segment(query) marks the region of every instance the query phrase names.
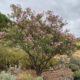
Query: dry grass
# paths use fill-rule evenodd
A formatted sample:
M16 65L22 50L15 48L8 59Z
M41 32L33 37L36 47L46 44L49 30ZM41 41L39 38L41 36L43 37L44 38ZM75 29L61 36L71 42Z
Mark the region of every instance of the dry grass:
M80 50L77 50L73 55L74 57L78 57L76 56L80 57Z

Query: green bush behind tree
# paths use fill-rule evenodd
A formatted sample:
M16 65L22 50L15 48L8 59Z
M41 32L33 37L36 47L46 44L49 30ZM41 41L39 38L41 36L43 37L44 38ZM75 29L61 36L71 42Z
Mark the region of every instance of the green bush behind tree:
M0 29L5 28L9 26L6 24L11 23L11 20L5 15L1 13L0 14ZM2 30L0 30L0 31L1 31Z

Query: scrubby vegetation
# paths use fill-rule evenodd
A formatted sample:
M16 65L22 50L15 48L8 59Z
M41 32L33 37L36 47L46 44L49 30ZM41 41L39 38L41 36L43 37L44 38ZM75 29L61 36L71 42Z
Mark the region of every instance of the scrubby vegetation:
M0 75L0 80L16 80L16 78L12 75L9 73L4 72L6 71L2 71Z
M30 63L29 56L25 53L26 52L17 48L12 48L8 47L0 46L0 68L2 69L6 69L10 67L8 66L12 66L12 67L16 65L17 65L18 68L19 64L20 62L22 66L23 67L27 68L31 67L31 64ZM6 57L5 58L5 56L6 56Z
M74 71L74 80L80 80L80 71L76 71L75 73Z

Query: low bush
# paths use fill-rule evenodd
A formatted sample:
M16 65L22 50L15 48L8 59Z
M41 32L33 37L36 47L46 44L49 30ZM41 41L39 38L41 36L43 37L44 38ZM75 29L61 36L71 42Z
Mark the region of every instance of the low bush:
M60 61L54 58L52 58L47 65L46 68L51 68L49 67L55 68L56 65L57 67L59 63L60 65Z
M79 66L75 64L69 64L69 68L74 72L79 70Z
M75 64L79 66L80 66L80 57L76 56L78 57L71 57L70 63L71 62L73 64Z
M59 64L60 62L60 61L54 58L52 58L49 63L51 67L52 66L55 66Z
M0 45L0 67L1 69L5 69L9 67L10 65L13 66L17 65L17 68L21 62L22 67L29 68L31 66L29 58L27 54L22 50L16 48L12 48L6 47Z
M2 71L0 75L0 80L16 80L16 78L12 75L9 73L4 72L6 71Z
M74 71L74 80L80 80L80 71L76 71L75 73Z

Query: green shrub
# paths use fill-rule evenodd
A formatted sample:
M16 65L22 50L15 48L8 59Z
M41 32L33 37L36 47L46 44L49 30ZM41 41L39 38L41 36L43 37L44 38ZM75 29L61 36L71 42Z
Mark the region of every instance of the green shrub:
M79 69L79 66L75 64L70 64L69 67L73 72L76 71L80 70Z
M6 24L11 23L11 20L5 15L1 13L0 14L0 30L1 32L1 28L5 28L9 26Z
M5 47L1 46L0 47L0 68L5 68L7 64L7 62L9 57L8 52Z
M76 71L75 73L74 71L74 80L80 80L80 71Z
M11 50L13 51L9 53L12 53L13 57L12 55L9 60L10 60L10 64L13 66L18 65L18 67L20 62L22 66L23 67L27 68L31 67L31 66L30 62L29 57L23 50L13 48L15 49Z
M79 66L80 66L80 57L71 57L70 63L71 62L73 64L75 64Z
M59 60L58 60L54 58L52 58L47 65L46 68L48 68L52 67L53 68L59 64L60 64Z
M16 78L12 75L9 73L4 72L6 71L2 71L0 75L0 80L16 80Z
M54 66L59 64L60 63L59 60L58 60L54 58L52 58L49 63L50 63L51 66Z
M3 69L1 68L5 69L9 67L11 64L11 66L15 66L16 64L18 67L20 62L22 65L22 67L28 68L31 67L30 61L28 55L22 50L15 48L5 47L0 45L0 68Z

